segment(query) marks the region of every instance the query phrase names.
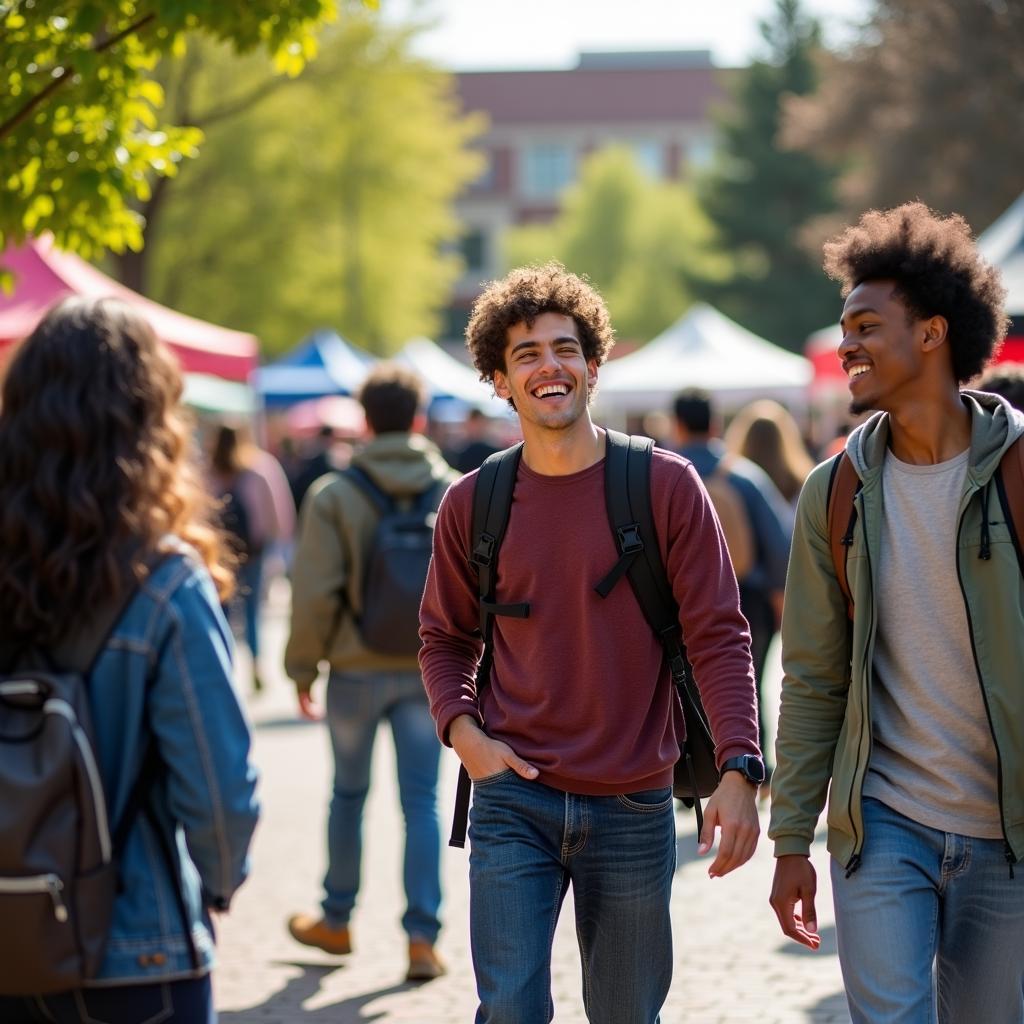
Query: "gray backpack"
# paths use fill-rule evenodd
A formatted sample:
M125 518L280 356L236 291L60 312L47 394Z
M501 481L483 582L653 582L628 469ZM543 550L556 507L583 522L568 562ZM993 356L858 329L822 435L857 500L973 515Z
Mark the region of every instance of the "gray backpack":
M18 658L13 669L0 674L0 995L44 994L75 988L95 975L101 965L118 882L117 862L131 826L160 768L152 748L117 829L112 831L97 763L87 687L88 677L113 628L138 588L132 584L117 605L98 610L84 629L50 653L37 652Z

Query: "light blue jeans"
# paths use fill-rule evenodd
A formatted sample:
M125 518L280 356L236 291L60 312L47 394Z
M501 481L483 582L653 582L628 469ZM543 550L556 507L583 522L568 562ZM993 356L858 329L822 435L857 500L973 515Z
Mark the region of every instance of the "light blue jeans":
M370 782L373 745L378 725L383 719L390 723L396 752L399 793L405 824L403 879L407 906L401 924L410 937L435 942L439 931L440 881L440 834L436 800L440 747L419 672L332 673L327 688L326 711L335 765L335 777L328 819L328 867L324 882L325 896L322 905L326 921L334 927L347 924L359 891L362 850L362 814Z
M861 866L847 879L843 866L833 860L831 867L839 956L853 1024L1018 1024L1024 1020L1024 871L1018 867L1012 880L1002 840L978 839L940 831L918 824L871 797L863 800L865 843Z
M669 900L675 864L674 818L671 791L667 788L620 796L595 797L569 794L523 779L509 770L475 783L470 819L470 909L471 947L480 1001L476 1024L540 1024L553 1018L550 976L551 949L556 924L567 889L572 884L583 975L583 998L588 1020L595 1024L656 1024L672 978L672 945Z

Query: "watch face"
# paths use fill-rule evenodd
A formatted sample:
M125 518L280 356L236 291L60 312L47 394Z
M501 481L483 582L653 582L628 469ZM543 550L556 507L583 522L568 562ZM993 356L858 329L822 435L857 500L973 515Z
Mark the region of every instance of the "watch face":
M760 784L764 782L766 774L764 764L760 759L753 755L746 755L744 758L743 773L753 782Z

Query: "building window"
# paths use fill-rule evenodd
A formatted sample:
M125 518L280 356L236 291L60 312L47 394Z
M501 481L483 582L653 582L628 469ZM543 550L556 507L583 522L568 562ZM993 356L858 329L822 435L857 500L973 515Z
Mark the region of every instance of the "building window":
M565 144L551 143L528 145L523 151L521 192L525 197L537 199L550 199L556 197L573 180L575 173L575 163L573 151Z
M715 144L711 134L697 136L690 141L687 152L688 163L691 170L705 170L712 164L715 154Z
M486 270L487 266L487 234L479 228L470 228L462 237L460 245L461 254L467 272L474 273Z
M666 175L666 160L663 146L658 142L650 140L641 140L628 143L637 164L644 173L654 180L662 180Z

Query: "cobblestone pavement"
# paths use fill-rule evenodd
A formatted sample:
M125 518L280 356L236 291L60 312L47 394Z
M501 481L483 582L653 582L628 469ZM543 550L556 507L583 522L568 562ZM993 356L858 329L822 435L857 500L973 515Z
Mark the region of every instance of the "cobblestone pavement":
M330 776L329 744L322 724L298 721L293 691L279 670L288 589L277 580L265 616L263 665L267 691L248 700L255 738L255 756L262 775L263 817L254 841L252 875L218 926L219 964L213 979L221 1024L400 1024L470 1024L476 1007L468 943L467 852L446 848L443 860L445 899L440 950L449 965L448 975L420 986L405 984L405 941L400 928L402 827L395 784L394 755L386 728L380 731L374 757L374 778L364 823L364 881L352 923L355 950L348 958L331 957L293 942L284 925L290 912L317 910L324 864L324 831ZM696 857L695 824L689 811L677 814L678 866L672 902L676 973L662 1016L663 1024L712 1024L755 1021L759 1024L849 1024L836 955L824 844L815 843L822 950L813 954L783 938L767 902L772 869L770 846L763 838L753 861L724 879L707 879L707 859ZM556 1024L585 1024L572 910L568 899L556 934L553 959L553 990ZM443 829L449 825L458 762L445 750L441 788ZM767 808L762 809L762 828L767 828ZM240 654L240 676L247 668Z

